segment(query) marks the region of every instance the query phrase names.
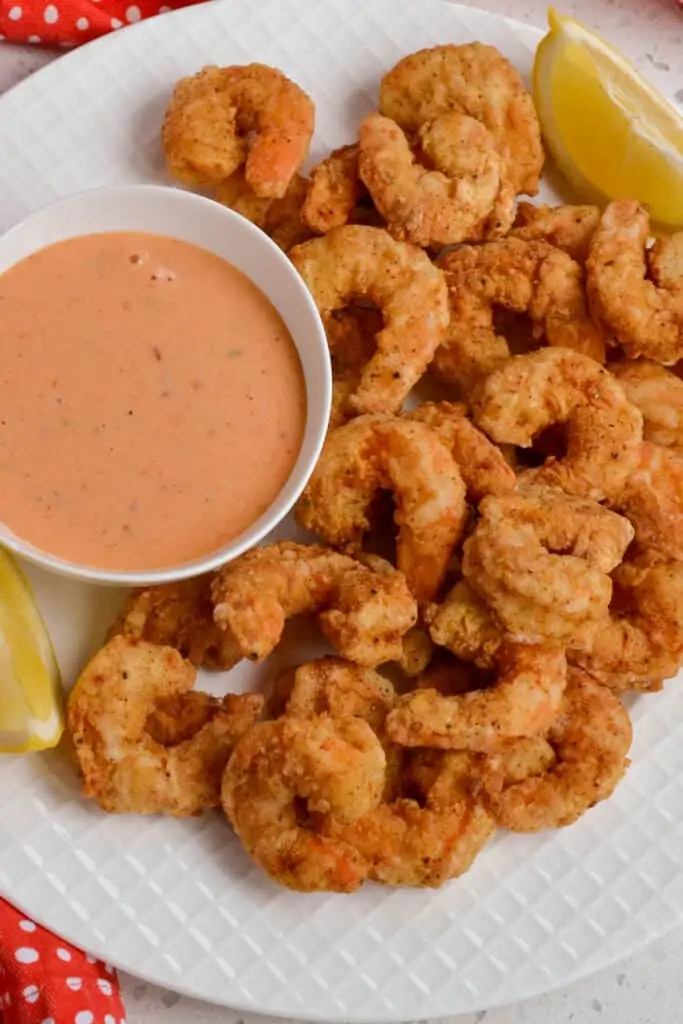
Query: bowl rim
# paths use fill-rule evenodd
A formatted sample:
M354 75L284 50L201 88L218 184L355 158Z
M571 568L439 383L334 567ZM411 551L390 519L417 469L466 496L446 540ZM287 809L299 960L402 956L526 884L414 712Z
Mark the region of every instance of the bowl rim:
M234 560L257 545L285 519L300 496L320 456L328 428L332 399L332 371L324 326L313 297L288 257L262 230L233 210L205 196L176 185L153 183L103 185L81 190L39 206L0 234L0 250L16 234L26 230L30 223L54 209L98 196L104 199L111 194L163 194L172 202L188 203L202 209L251 236L254 244L270 254L298 292L307 314L311 318L312 334L322 355L323 378L316 382L322 414L314 428L314 439L304 463L299 467L300 454L291 473L271 504L250 527L219 549L179 565L147 570L121 570L107 569L71 561L34 546L3 524L0 545L29 562L55 574L88 583L127 587L153 586L185 580L214 570ZM311 407L309 387L302 354L296 337L290 332L301 362L307 400L306 431ZM0 276L29 255L57 242L35 247L0 270ZM80 230L62 236L60 242L89 234ZM174 238L172 219L169 223L168 237ZM290 487L290 492L286 500L279 505L282 495ZM279 313L284 316L283 309L268 297ZM94 229L91 234L104 233ZM125 231L135 228L120 228Z

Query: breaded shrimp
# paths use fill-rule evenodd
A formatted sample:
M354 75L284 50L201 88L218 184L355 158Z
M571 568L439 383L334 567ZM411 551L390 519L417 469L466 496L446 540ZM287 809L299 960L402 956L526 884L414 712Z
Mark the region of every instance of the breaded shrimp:
M224 671L233 667L242 657L231 637L218 630L213 621L213 604L211 596L211 587L214 574L210 573L195 578L153 587L136 589L130 593L119 615L108 631L107 640L118 635L176 649L194 665Z
M667 448L643 441L638 465L627 481L622 491L612 504L619 511L628 518L635 530L635 539L641 548L651 549L673 559L683 560L683 456Z
M504 741L543 733L549 728L558 712L566 681L566 659L561 647L554 645L513 644L505 642L496 653L497 679L491 687L455 696L443 696L435 690L420 688L400 698L396 707L387 718L387 730L391 741L406 746L494 752Z
M395 122L378 114L370 114L360 125L360 175L373 201L387 223L387 229L394 238L424 247L436 247L503 236L513 222L515 194L507 176L506 160L498 153L492 136L483 124L460 113L451 112L421 126L417 135L416 152L412 151L409 139ZM448 161L438 159L442 150L446 151ZM420 161L420 150L428 162L427 167Z
M366 299L378 306L384 318L384 326L376 338L376 351L363 369L357 390L349 399L350 406L358 413L392 413L398 411L411 389L424 373L445 333L449 320L448 295L443 275L418 248L396 241L384 230L363 226L348 226L333 230L323 238L315 239L293 249L289 255L310 290L323 319L327 321L333 312L360 298Z
M411 679L421 675L427 668L431 661L434 653L434 646L431 640L427 627L420 622L404 636L402 653L401 658L396 662L403 674Z
M160 711L170 713L173 704L192 691L197 671L174 649L118 636L110 640L83 670L68 698L68 724L83 781L84 795L95 799L104 810L113 813L164 814L181 817L196 814L219 803L221 776L235 743L255 724L264 703L259 695L229 695L222 701L210 698L202 700L202 714L195 716L196 732L187 736L188 727L171 729L169 723L156 717ZM165 746L159 738L173 740L173 745Z
M293 672L291 689L286 708L286 714L299 718L308 718L320 715L329 715L334 718L360 717L367 721L377 735L383 732L386 717L396 701L396 693L391 682L374 670L362 667L337 657L325 657L300 665Z
M434 643L445 648L464 661L473 663L482 668L492 667L506 631L498 623L485 601L481 598L466 580L460 580L451 590L441 604L431 604L425 609L424 616Z
M354 717L335 719L327 716L302 719L290 716L257 725L237 745L226 768L222 785L222 806L236 833L255 862L277 882L293 890L351 892L358 888L369 872L363 857L346 841L317 834L307 820L312 815L331 814L341 822L353 822L377 807L384 787L385 757L381 744L366 721Z
M330 230L348 224L359 201L367 190L359 175L359 146L357 142L335 150L324 160L314 167L310 176L310 182L303 206L303 220L317 234L327 234Z
M395 518L398 525L397 563L419 603L432 599L443 581L451 554L462 533L467 515L464 485L457 466L449 452L436 435L423 424L387 416L361 416L329 434L323 452L296 508L297 521L306 529L319 534L331 544L357 549L370 525L369 511L380 489L393 491L395 503Z
M314 105L304 91L279 71L265 65L255 64L220 68L208 65L192 77L182 79L177 83L165 117L162 136L169 172L187 185L221 184L244 164L246 182L256 195L265 198L283 198L294 176L305 160L314 130Z
M517 209L517 215L510 236L527 241L544 241L563 251L580 264L584 264L588 256L590 243L599 223L601 214L598 207L587 205L567 205L552 207L546 205L536 206L527 202L519 202Z
M225 182L217 186L214 192L214 198L222 204L234 210L265 232L286 253L294 246L310 239L313 234L302 218L302 206L308 187L308 180L299 174L295 174L282 198L274 199L258 197L246 182L243 169L240 169Z
M597 803L610 797L624 775L629 763L627 756L632 740L632 726L628 715L617 696L579 671L570 669L565 693L559 714L546 737L555 754L555 760L544 770L532 762L517 766L518 780L508 784L492 803L498 824L517 832L533 832L570 825ZM529 777L518 779L522 766L531 770Z
M608 368L620 383L629 401L639 409L643 416L643 438L655 444L677 449L683 454L683 381L671 371L651 360L639 359L611 363Z
M325 329L332 363L333 379L333 396L329 430L342 425L357 414L350 404L350 399L358 389L364 368L368 364L376 349L376 339L383 327L383 317L376 308L356 306L334 311L326 320Z
M605 356L604 335L599 325L590 318L586 308L581 267L563 252L545 243L510 238L476 247L466 247L446 252L437 262L445 274L451 302L451 322L445 340L435 355L431 368L440 381L467 389L487 374L503 366L510 354L507 341L494 329L494 310L499 307L518 313L528 312L538 344L570 349L603 363Z
M444 45L421 50L404 58L383 77L380 87L380 112L398 123L404 130L415 131L427 121L451 111L459 112L482 122L492 134L500 153L508 157L515 193L536 194L544 158L540 129L532 99L526 90L518 71L493 47L476 42L463 45Z
M422 423L435 432L452 454L465 484L468 498L475 503L488 494L502 494L514 489L516 484L515 474L502 453L481 431L476 428L468 417L467 408L463 403L441 402L425 402L407 416L411 420Z
M521 493L485 498L479 505L480 517L473 535L465 542L462 569L466 580L492 610L496 618L513 638L522 643L536 643L549 640L585 647L606 620L612 589L609 573L618 565L633 537L633 529L627 520L594 502L573 498L557 490L528 487Z
M496 442L530 447L535 436L552 424L566 423L568 428L567 455L562 459L549 458L543 466L529 472L534 481L563 489L569 494L598 501L617 495L637 465L642 437L642 417L638 409L628 401L622 388L609 372L587 356L561 348L550 348L512 358L486 379L476 393L472 403L475 423Z
M616 690L643 690L660 689L661 680L675 676L683 664L683 563L668 560L652 552L644 552L625 561L614 571L614 597L609 620L596 634L589 649L585 652L572 650L569 657L597 681Z
M600 224L593 237L587 267L588 294L593 311L613 334L630 358L645 357L660 363L671 364L683 357L683 288L675 287L667 274L663 257L655 262L664 283L660 286L647 278L648 264L646 246L650 231L650 221L646 210L635 201L622 200L610 204L604 212Z
M283 542L256 548L219 570L213 582L214 620L219 629L230 635L241 655L255 661L265 658L279 642L286 621L290 616L315 613L321 629L332 645L347 658L369 667L400 658L402 651L402 637L417 621L416 603L409 591L403 574L384 563L382 570L370 568L351 557L321 546Z

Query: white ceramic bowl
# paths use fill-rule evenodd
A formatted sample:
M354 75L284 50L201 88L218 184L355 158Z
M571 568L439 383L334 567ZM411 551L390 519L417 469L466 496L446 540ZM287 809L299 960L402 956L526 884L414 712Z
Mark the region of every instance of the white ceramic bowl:
M53 572L87 581L125 586L158 584L197 575L232 560L262 540L289 512L306 484L320 453L329 420L332 387L330 362L323 326L310 294L287 257L265 234L234 212L210 200L181 189L147 185L123 185L92 190L62 199L30 215L0 238L0 273L42 247L73 237L100 232L128 230L160 234L196 244L231 262L263 291L284 319L298 350L304 374L307 398L307 419L300 454L286 484L269 509L233 541L193 561L161 570L139 571L114 571L73 563L32 546L0 523L0 543L19 555Z

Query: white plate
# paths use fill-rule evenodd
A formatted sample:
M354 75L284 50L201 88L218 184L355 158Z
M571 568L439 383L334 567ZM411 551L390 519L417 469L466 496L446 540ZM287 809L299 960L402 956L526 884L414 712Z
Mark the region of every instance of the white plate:
M633 766L615 797L566 830L533 837L500 834L465 877L437 892L397 891L368 886L355 896L299 896L280 890L253 868L219 815L188 822L108 817L80 798L74 771L64 753L1 760L0 767L0 891L67 939L150 981L236 1008L325 1021L389 1021L445 1016L518 1000L568 981L626 955L683 920L683 690L671 683L665 693L636 703ZM148 21L57 61L0 99L0 230L50 199L87 187L124 182L165 180L157 134L172 82L208 62L235 63L257 60L281 67L313 95L319 116L314 157L352 137L360 119L376 102L377 80L399 57L423 45L480 39L498 46L528 75L538 34L531 28L436 0L225 0ZM119 595L31 572L68 683L100 638ZM230 674L230 688L245 688L272 668L245 666Z

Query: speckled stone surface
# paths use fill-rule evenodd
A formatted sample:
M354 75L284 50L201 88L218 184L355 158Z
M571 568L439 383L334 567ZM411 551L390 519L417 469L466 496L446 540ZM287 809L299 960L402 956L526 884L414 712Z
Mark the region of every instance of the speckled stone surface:
M631 959L569 988L521 1004L451 1019L448 1024L577 1024L679 1024L683 1019L683 933L677 932ZM666 94L683 104L683 11L671 0L577 0L561 3L557 5L593 26L631 57L644 74ZM129 1024L267 1024L267 1018L241 1015L182 997L123 975L121 979ZM10 47L0 42L0 93L56 56L30 47ZM546 3L526 0L479 0L475 6L544 27Z

